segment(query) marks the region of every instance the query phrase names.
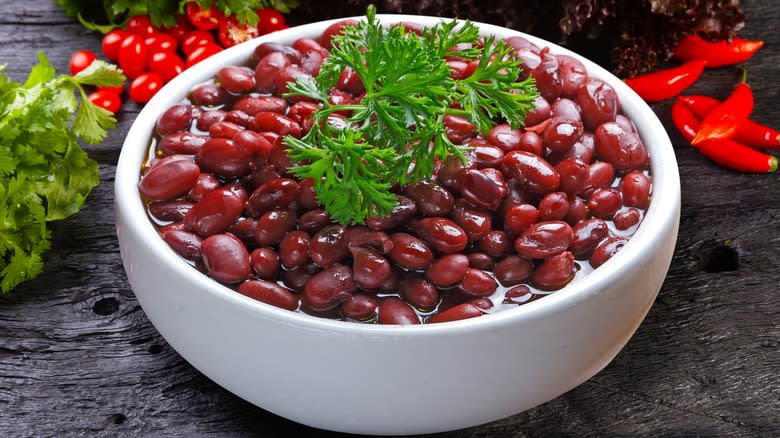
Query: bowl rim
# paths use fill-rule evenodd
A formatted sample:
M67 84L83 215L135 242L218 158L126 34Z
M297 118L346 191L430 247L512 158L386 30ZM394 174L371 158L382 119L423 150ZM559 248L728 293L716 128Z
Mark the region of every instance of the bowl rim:
M619 98L622 112L634 122L645 145L649 149L653 184L652 201L639 227L620 252L621 257L614 257L596 269L540 300L480 317L437 324L399 325L365 324L327 319L281 309L242 295L194 269L162 240L145 212L137 186L143 158L149 149L149 143L157 118L168 108L186 96L191 87L213 78L222 66L245 63L257 45L266 42L282 42L288 44L300 37L317 37L331 24L347 19L360 20L365 16L354 16L316 22L294 27L256 38L220 52L183 72L162 88L145 106L137 116L127 134L117 163L114 186L116 214L124 216L132 231L131 238L140 238L144 247L166 267L191 280L201 289L228 305L242 311L306 329L333 331L351 335L406 337L456 335L463 332L492 331L509 324L551 316L563 309L576 306L600 293L598 285L627 273L634 262L650 256L667 230L679 219L680 193L679 173L673 148L667 132L652 109L622 81L600 66L578 54L543 39L504 27L476 22L481 34L492 34L498 37L520 36L541 47L549 47L551 53L573 56L586 66L589 76L603 80L615 89ZM377 14L377 19L386 24L405 22L426 26L449 20L440 17L394 14Z

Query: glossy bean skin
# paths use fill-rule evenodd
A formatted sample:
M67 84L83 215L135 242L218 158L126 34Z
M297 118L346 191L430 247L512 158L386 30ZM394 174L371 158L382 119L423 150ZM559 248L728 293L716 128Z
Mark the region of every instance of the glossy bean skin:
M213 174L207 173L201 173L198 178L195 184L189 192L189 196L191 200L198 202L204 198L208 193L221 187L221 183Z
M559 62L557 57L549 52L547 47L540 52L540 63L531 73L536 80L536 84L540 94L549 102L555 101L561 94L561 89L562 83L559 74Z
M533 271L531 283L536 287L543 290L556 290L562 288L572 280L577 272L577 268L574 262L574 255L570 252L566 251L547 259Z
M170 245L179 255L188 260L194 261L201 258L201 246L203 239L196 234L187 231L171 229L162 232L161 235L164 241Z
M521 235L515 242L515 248L521 256L531 259L544 259L558 254L566 250L569 246L573 238L573 231L571 226L565 222L559 221L550 221L546 222L540 222L532 225L527 229Z
M621 181L620 187L624 205L632 207L636 207L642 209L648 209L650 202L650 195L652 182L650 177L639 171L631 171L624 175Z
M236 66L226 66L219 70L217 74L217 78L226 90L237 94L251 91L255 87L255 82L253 74L250 70Z
M494 272L496 278L501 285L507 287L516 285L529 278L533 270L533 265L530 260L519 256L508 256L500 261L496 266Z
M253 250L250 254L250 262L253 270L259 278L267 280L274 280L278 275L281 268L278 254L272 248L266 247L261 247Z
M206 143L207 139L206 137L188 132L174 132L163 137L160 141L158 148L168 155L177 154L187 154L189 155L196 154L201 147Z
M587 215L587 208L586 203L581 197L575 196L570 198L569 209L564 220L568 223L573 226L580 222L582 220L586 219Z
M281 271L281 278L285 286L298 293L304 292L305 287L315 274L313 274L303 267L299 267L294 269L284 270Z
M453 221L466 233L468 240L473 241L477 241L486 235L492 229L492 222L491 215L483 211L478 210L470 206L470 204L461 198L454 205L452 216Z
M583 127L580 121L573 121L557 117L552 119L550 124L544 132L543 137L543 144L554 152L563 153L568 151L583 133Z
M244 199L231 188L220 188L209 193L189 210L183 219L186 229L204 237L223 232L236 222L243 212Z
M226 283L237 283L248 279L251 272L250 258L246 248L240 240L231 234L215 234L203 239L201 246L201 255L204 265L211 276L219 281Z
M390 236L393 243L393 248L389 255L392 261L399 265L412 270L422 270L426 269L433 263L434 257L432 250L420 239L409 234L405 233L395 233Z
M497 288L497 283L487 272L479 269L468 268L462 280L458 284L459 289L466 294L478 297L487 297L493 294Z
M197 179L200 174L200 170L193 160L185 158L186 159L169 160L151 168L147 172L139 182L138 187L141 194L146 198L152 201L165 201L174 199L188 192L194 185Z
M236 147L249 155L253 162L257 163L259 158L261 162L265 162L270 156L273 150L273 144L268 141L264 136L253 131L247 130L241 130L234 135L233 140Z
M157 220L171 222L178 222L182 221L187 212L191 209L194 204L193 202L182 200L176 200L172 201L161 201L150 203L148 207L149 211Z
M309 258L310 236L303 231L297 230L288 232L282 239L279 244L279 253L280 259L283 265L288 268L292 268L300 266L307 262Z
M258 132L273 132L283 136L290 135L294 137L300 137L302 132L301 127L297 122L279 113L267 111L260 111L254 115L254 123L250 128Z
M560 177L555 168L542 158L536 155L523 151L512 151L506 155L503 161L503 165L507 167L512 176L535 193L543 195L554 191L558 189L560 181Z
M479 240L479 249L483 252L493 257L501 257L508 253L512 245L509 237L506 232L498 230L493 230L486 234L483 238Z
M582 220L573 227L573 238L571 244L571 250L574 255L579 258L584 256L588 256L595 247L604 239L609 235L609 229L607 223L602 219Z
M356 247L362 247L371 248L382 254L387 254L392 250L393 246L392 240L390 238L386 233L363 227L351 227L349 230L349 245L350 249Z
M252 55L251 60L255 66L265 57L271 53L276 52L280 53L286 56L291 62L296 63L300 62L300 52L294 48L290 46L274 42L265 42L256 47Z
M465 232L456 223L446 218L438 217L420 219L413 227L417 235L430 245L429 246L440 253L447 254L463 251L468 244L468 238Z
M573 196L581 192L587 181L589 174L589 167L587 163L577 158L566 158L558 163L555 167L560 176L560 183L559 187L561 191Z
M622 209L616 213L613 218L613 221L617 229L623 231L627 230L636 225L640 222L642 218L642 214L640 210L634 207L627 207L629 208Z
M519 235L533 224L539 221L540 212L537 208L530 204L518 204L510 209L504 216L504 229L510 237L515 237Z
M231 100L231 96L227 93L225 89L213 83L206 83L204 84L196 85L190 92L190 97L194 103L208 107L214 107L226 104Z
M449 254L438 259L426 270L425 277L434 284L441 287L453 286L462 280L465 275L466 271L469 267L469 258L463 254Z
M156 125L156 131L158 135L163 136L179 131L185 131L189 130L193 117L192 106L188 104L182 103L173 106L166 110L158 119Z
M426 321L426 323L439 323L457 321L481 316L485 313L478 307L469 303L466 303L454 306L442 312L429 317Z
M557 55L559 66L559 74L561 82L561 95L567 97L575 97L581 86L587 82L588 78L587 70L582 62L573 57L566 55Z
M420 324L421 322L418 316L410 306L399 298L393 297L387 297L379 300L378 309L378 323L382 324L401 325Z
M327 267L340 262L349 256L349 232L344 227L337 225L332 225L324 228L317 232L312 238L310 250L310 256L313 262L319 266L323 267Z
M224 118L221 121L229 122L241 126L242 128L246 128L252 124L253 117L246 113L240 110L233 109L225 114ZM216 123L220 121L214 122Z
M526 126L533 126L537 125L547 119L551 117L551 105L544 97L540 96L535 99L534 104L534 108L526 114Z
M570 205L567 194L563 192L552 192L543 197L539 204L539 221L547 221L564 220L569 211Z
M254 116L260 112L273 112L281 114L284 114L288 108L288 104L286 100L275 96L247 96L237 100L231 109L241 111L250 116Z
M286 208L297 199L299 192L299 184L294 180L286 178L279 178L267 182L255 190L249 198L248 203L252 210L259 213L262 213L275 208Z
M613 88L599 79L589 78L584 85L579 88L575 98L582 110L583 121L587 130L594 131L602 124L614 121L619 109L619 103L617 95Z
M358 287L369 290L379 288L389 276L391 271L391 266L387 259L371 248L357 247L352 247L351 250L353 261L353 274L354 280Z
M584 132L580 137L564 155L562 159L571 158L576 158L581 160L587 164L591 163L595 154L595 140L593 134L590 132Z
M518 150L524 151L540 156L544 153L544 145L543 140L541 136L535 132L531 131L525 131L520 135L519 139L519 143Z
M245 175L249 173L249 153L236 145L232 140L224 138L211 138L203 144L197 153L196 158L197 163L203 171L213 173L221 176L232 177Z
M439 184L429 181L420 181L405 187L404 194L414 201L420 214L426 217L439 216L445 216L451 212L454 203L454 199L451 193Z
M262 302L287 310L293 311L297 309L299 305L299 299L289 290L274 282L263 280L248 280L240 285L237 289L241 294Z
M280 52L271 52L264 56L259 62L255 70L255 90L261 93L269 93L274 91L275 84L274 80L280 70L291 65L290 60L286 55Z
M408 303L420 310L425 311L429 311L436 307L439 301L439 293L433 283L416 274L411 274L404 277L401 283L400 294L405 300Z
M244 130L244 127L238 124L223 120L215 123L210 126L208 131L209 135L212 139L220 138L233 140L238 133Z
M622 202L620 192L616 189L606 188L602 188L595 191L588 200L587 205L589 213L598 218L610 219L622 206Z
M369 319L375 315L378 307L378 299L374 296L363 294L354 294L352 297L341 303L339 310L342 315L347 318L358 321L363 321Z
M357 286L353 280L352 269L346 265L336 264L316 274L306 283L304 290L304 296L306 301L313 309L324 310L332 308L351 297L353 293L357 290Z
M520 149L520 131L513 129L507 124L499 124L494 127L491 130L488 134L487 139L491 144L499 148L505 153L510 151Z
M324 209L312 209L314 210L309 210L302 214L298 220L298 228L312 235L319 231L330 224L330 216Z
M370 216L366 218L366 225L370 228L377 230L389 230L397 227L406 222L414 216L417 211L417 205L415 201L405 196L400 195L396 195L397 200L397 204L388 216L381 217L375 216Z
M463 198L476 207L489 210L494 210L499 206L503 198L500 186L483 171L474 169L465 169L459 175L459 190Z
M599 267L607 261L623 248L628 241L628 238L615 236L604 240L593 252L589 260L594 269Z
M288 210L272 210L265 213L258 219L258 223L255 232L255 239L258 244L263 245L274 245L280 242L284 235L295 228L297 220L296 213Z
M582 189L579 193L589 198L597 189L610 187L615 178L615 171L613 166L606 162L595 162L589 166L588 172L588 176Z
M474 147L473 154L478 168L494 168L499 166L503 159L504 153L502 150L494 146L485 146L483 145Z
M487 254L482 252L477 252L473 253L469 253L467 256L469 260L469 267L478 269L487 270L492 270L495 263L493 258Z
M201 111L196 120L196 127L202 131L207 132L212 125L225 119L227 114L226 112L220 109L211 109L213 110Z
M644 169L648 163L648 154L641 140L638 135L629 131L626 131L615 122L610 122L599 125L595 132L595 142L597 154L605 161L613 165L616 170L624 172Z
M577 103L572 100L565 98L561 98L552 103L551 108L551 117L554 119L576 122L581 122L581 109Z

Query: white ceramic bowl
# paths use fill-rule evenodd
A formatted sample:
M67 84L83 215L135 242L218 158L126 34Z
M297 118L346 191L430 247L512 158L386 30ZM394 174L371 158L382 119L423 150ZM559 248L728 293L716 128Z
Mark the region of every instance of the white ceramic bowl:
M194 270L163 242L146 216L136 185L157 117L170 106L180 101L192 86L212 78L222 66L246 63L257 44L271 40L289 44L301 37L318 37L333 20L293 28L247 42L207 59L174 79L145 106L129 131L117 167L115 189L117 231L123 263L133 289L146 314L170 345L197 369L228 390L266 410L307 425L337 431L374 434L407 434L443 431L473 426L506 417L550 400L586 381L612 360L639 326L657 295L670 264L678 230L680 199L679 179L675 156L666 132L650 108L620 80L593 63L549 42L498 26L478 24L484 33L504 37L519 35L556 53L565 53L584 61L590 75L606 81L618 92L624 113L633 119L650 154L654 180L653 201L638 231L620 253L595 271L550 296L515 309L468 320L425 326L380 326L333 321L282 310L240 295ZM379 15L385 24L402 21L431 25L441 20L434 17Z

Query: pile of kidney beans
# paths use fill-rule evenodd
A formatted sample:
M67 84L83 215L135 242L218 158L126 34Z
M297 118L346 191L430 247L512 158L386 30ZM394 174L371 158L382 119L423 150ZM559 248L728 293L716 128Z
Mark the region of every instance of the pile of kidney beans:
M209 276L247 296L281 308L329 318L383 324L412 324L450 321L474 317L532 301L560 288L604 263L622 247L637 228L650 201L651 182L647 152L632 122L620 113L620 103L612 87L588 75L582 63L570 56L554 55L518 36L509 39L522 61L523 74L533 74L541 95L520 130L500 123L483 138L466 119L449 115L444 122L451 141L470 146L468 164L451 157L440 163L434 178L394 190L399 202L389 217L370 217L364 226L342 226L331 222L328 213L318 204L311 180L297 180L287 172L291 164L281 140L284 135L301 136L310 128L317 103L304 99L282 99L288 82L301 75L315 75L328 52L330 38L344 23L329 27L319 42L300 38L291 47L267 42L256 48L249 66L224 66L213 81L195 86L185 101L170 108L160 117L138 188L163 239L179 254ZM359 99L363 89L359 79L347 69L331 93L331 101L348 103ZM448 59L454 77L468 75L474 64L454 57ZM328 122L345 123L339 114Z

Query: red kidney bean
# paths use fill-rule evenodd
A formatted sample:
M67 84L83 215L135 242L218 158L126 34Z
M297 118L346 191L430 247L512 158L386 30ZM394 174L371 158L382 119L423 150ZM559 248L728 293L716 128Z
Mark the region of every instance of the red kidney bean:
M450 78L457 80L462 80L474 73L469 71L469 63L459 60L451 60L446 62L450 69Z
M465 275L466 270L469 266L469 258L462 254L450 254L444 256L437 260L426 270L425 277L436 285L442 287L453 286L462 280Z
M570 205L567 194L563 192L553 192L544 196L539 205L539 221L546 221L563 220L568 213Z
M589 132L584 132L576 142L572 146L561 158L563 159L574 158L579 159L585 163L588 164L592 162L595 151L595 142L593 134Z
M426 323L441 323L462 320L480 316L485 313L478 307L469 303L464 303L452 307L443 312L433 315L426 320Z
M619 211L614 215L613 220L615 227L619 230L624 231L629 229L640 222L642 218L642 214L640 210L634 207L629 207Z
M222 176L232 177L246 175L249 171L249 162L250 156L244 149L237 147L233 141L225 138L211 138L202 145L196 156L196 162L204 172L210 172Z
M559 162L555 167L560 176L560 183L559 187L561 191L571 196L573 196L580 192L586 184L589 174L589 166L582 160L575 158L568 158Z
M245 129L253 123L253 117L246 113L240 110L234 109L226 113L222 121L232 123L240 126ZM214 124L219 123L215 122Z
M198 116L196 122L196 128L202 131L207 132L212 125L216 123L224 120L227 114L225 111L218 109L213 109L209 110L205 110L200 112Z
M466 234L457 224L446 218L441 217L423 218L413 226L415 233L426 242L435 250L441 253L448 254L464 250L468 244L468 238Z
M282 68L274 77L274 89L276 95L283 95L290 92L287 84L296 82L300 79L310 78L312 75L300 66L293 65ZM303 97L292 97L291 100L302 99L308 99ZM311 59L307 59L307 63L311 61ZM318 60L314 60L315 63L320 61Z
M300 101L294 103L289 109L286 114L288 117L301 124L307 119L316 111L319 109L320 105L316 103L312 102L304 101ZM284 113L280 111L274 111L282 113ZM285 102L286 106L286 100L282 100Z
M342 262L349 254L349 233L344 227L337 225L324 227L313 236L310 249L310 255L313 262L322 267L327 267L335 263Z
M272 165L263 165L258 163L259 167L253 170L250 175L243 179L243 183L248 190L252 192L267 182L281 177ZM249 213L254 215L253 212L249 212Z
M577 271L577 267L574 262L574 257L571 252L565 251L547 259L533 271L531 283L536 287L543 290L556 290L562 288L573 279Z
M535 78L537 87L542 97L551 102L560 97L562 84L559 73L559 65L558 58L554 55L549 53L549 49L545 47L541 50L539 54L541 62L537 67L532 70L531 74Z
M317 52L324 58L328 56L328 51L321 45L316 40L309 38L298 38L292 45L292 47L302 53L308 51L313 51Z
M499 191L499 196L502 200L506 196L507 190L507 185L503 173L498 169L490 167L484 168L479 170L490 179L492 180L494 184L498 187Z
M397 227L411 219L417 211L417 206L416 202L406 196L396 195L396 197L398 202L389 215L384 217L370 216L366 218L366 225L370 228L377 230L389 230Z
M539 212L536 207L530 204L518 204L510 209L504 216L504 229L509 236L514 238L520 234L531 225L535 223L539 220Z
M194 204L193 202L182 200L175 200L173 201L162 201L150 203L148 208L153 217L160 221L178 222L182 221L187 212L191 209Z
M235 123L230 122L226 121L222 121L214 123L210 126L209 131L209 136L213 139L217 138L221 138L233 140L238 133L244 130L242 126Z
M497 167L501 164L504 154L502 150L497 147L491 146L476 146L473 151L476 163L479 168L493 168Z
M230 101L231 97L224 88L212 83L206 83L197 85L190 90L190 99L196 104L209 107L224 105Z
M491 210L496 209L500 204L503 198L501 194L501 187L487 174L481 170L469 169L464 169L459 175L459 187L461 195L464 199L476 207Z
M348 92L354 96L358 96L365 91L362 81L352 68L346 67L342 72L337 82L336 86L342 90Z
M494 266L494 261L492 257L487 254L480 252L466 254L469 260L469 267L472 268L486 270L492 270Z
M190 128L193 116L192 111L192 107L190 104L182 103L173 106L166 110L158 119L156 125L156 131L158 135L163 136L179 131L188 131Z
M507 253L511 247L511 243L508 234L503 231L493 230L486 234L483 238L478 241L479 249L483 252L494 257L502 257Z
M179 255L188 260L194 261L201 258L201 250L202 238L196 234L181 230L171 230L162 231L161 235L164 241L170 245Z
M283 175L289 175L289 168L293 166L293 162L292 161L287 153L288 148L282 141L281 137L274 133L265 132L260 134L270 141L273 145L269 159L269 163L273 166L276 171Z
M299 303L299 299L289 290L274 282L262 280L248 280L240 285L237 289L241 294L262 302L284 309L292 311L297 310Z
M262 58L259 62L255 70L255 90L261 93L269 93L274 91L275 84L274 80L280 70L291 65L290 60L286 55L280 52L271 52Z
M284 235L289 231L295 228L297 220L296 214L288 210L273 210L265 213L259 218L255 233L255 239L259 245L274 245L280 242Z
M215 234L203 239L201 246L201 254L204 265L211 276L219 281L226 283L236 283L248 279L251 271L250 258L246 248L240 240L231 234Z
M473 298L466 302L473 305L479 308L484 310L488 310L492 308L494 306L493 305L492 301L488 298L484 298L476 297L478 298Z
M347 26L355 26L357 23L357 21L352 19L345 19L332 24L327 28L325 30L320 38L321 45L327 49L331 49L332 45L332 40L333 36L339 35L343 33L343 28Z
M605 239L593 252L589 260L590 264L594 269L599 267L617 253L628 241L628 239L624 237L618 237L616 236Z
M448 190L451 192L458 193L458 175L460 171L467 168L476 169L477 165L475 161L467 158L468 162L464 164L457 156L448 156L442 163L436 175L437 181Z
M227 232L229 232L237 237L250 249L256 246L255 236L258 220L251 218L240 218L238 221L228 228Z
M618 190L609 188L599 188L590 197L587 203L588 210L593 217L609 219L621 208L622 204L620 193Z
M503 303L508 304L524 304L529 302L534 301L534 297L539 297L540 295L533 294L533 293L529 287L525 285L518 285L508 290L505 294L504 298Z
M535 193L543 195L557 190L560 182L560 177L558 173L549 163L539 156L523 151L512 151L505 156L503 163L508 169L511 175L528 188Z
M594 131L600 125L614 121L619 109L619 101L615 90L609 85L598 79L590 78L579 89L575 98L582 110L582 116L585 127L590 131Z
M265 42L256 47L251 58L251 62L256 66L259 62L261 60L269 54L274 52L278 52L285 55L293 63L300 63L300 52L293 47L274 42Z
M569 246L573 238L573 231L571 226L565 222L559 221L548 221L534 224L527 228L515 242L515 248L521 256L532 259L544 259L558 254L566 250Z
M497 288L497 283L487 272L479 269L468 268L462 280L458 284L459 289L466 294L479 297L487 297L493 294Z
M314 180L311 178L307 178L298 182L300 191L298 199L298 203L300 207L306 210L316 209L320 207L316 197L316 191L314 185Z
M526 114L525 126L533 126L537 125L550 118L551 114L551 107L548 101L544 97L540 96L535 99L534 104L534 108Z
M573 226L579 222L587 217L587 210L586 203L579 197L575 196L570 198L569 209L564 220L568 223Z
M349 236L350 240L349 244L350 248L357 247L366 247L371 248L382 254L387 254L392 250L393 244L390 238L386 233L369 229L364 227L353 227L349 229Z
M344 317L358 321L364 321L369 319L375 315L377 310L378 302L377 298L374 296L363 294L356 294L342 303L339 308L340 312Z
M469 241L477 241L486 235L492 229L492 224L491 215L485 212L474 209L463 199L459 199L454 206L452 215L452 219L466 234Z
M520 149L520 139L521 135L519 131L511 128L508 124L498 124L490 130L487 136L487 140L493 145L499 148L504 152L508 152L514 150Z
M420 324L420 319L411 306L400 299L395 297L387 297L379 300L378 309L378 323L381 324L405 325L414 324Z
M646 167L648 163L648 154L641 140L638 135L630 131L626 131L614 122L610 122L599 125L595 132L595 136L596 152L602 160L608 162L614 166L616 170L624 172L632 170L640 170Z
M226 66L219 70L216 76L223 88L230 92L238 94L248 92L254 88L255 84L254 76L252 71L239 66Z
M418 274L409 274L402 279L400 290L400 294L409 304L422 311L429 311L435 308L439 301L439 294L434 284L426 280Z
M514 206L534 202L534 197L530 191L519 183L516 179L513 178L508 180L506 184L507 188L507 194L498 211L499 217L506 215Z
M207 141L207 137L187 132L177 132L163 136L159 143L158 148L168 155L177 154L196 154L203 144Z
M250 262L253 270L260 278L268 280L275 280L280 271L279 255L271 248L265 247L257 248L250 253Z
M281 278L284 285L297 293L302 293L309 281L315 274L311 273L304 267L299 267L294 269L284 270L281 271Z
M310 210L301 215L298 221L298 228L310 234L314 234L326 226L330 225L330 215L325 210L319 209L313 209L315 210Z
M272 112L282 114L284 114L288 107L288 104L286 100L282 98L274 96L247 96L238 100L232 107L233 110L238 110L243 112L250 116L254 116L260 112Z
M391 269L390 273L384 282L379 286L378 291L389 293L397 293L400 286L402 271L397 267L391 265Z
M542 137L538 134L532 131L525 131L520 135L519 140L519 145L517 149L541 156L544 151L544 146Z
M575 97L581 86L587 82L588 78L587 70L582 62L575 58L567 55L557 55L559 66L559 74L561 82L561 95L567 97Z
M577 122L581 122L581 109L577 103L567 98L560 98L551 104L551 118L556 119Z
M583 132L583 128L581 123L577 121L572 121L560 118L553 118L550 124L544 132L543 137L543 141L544 145L554 152L563 153L568 151Z
M636 127L632 121L625 116L621 114L616 114L615 121L620 127L626 131L638 134Z
M615 178L614 167L609 163L601 161L603 162L595 162L589 166L589 173L583 188L579 193L589 198L597 189L610 187Z
M501 285L507 287L516 285L529 278L533 270L533 265L531 261L525 258L517 256L508 256L500 261L496 266L494 272L496 278Z
M425 180L406 186L404 190L405 195L414 200L421 214L426 217L437 216L446 216L452 209L454 202L452 194L440 185L433 182Z
M651 187L652 183L650 177L639 171L631 171L623 176L620 186L624 205L644 209L649 208Z
M570 247L573 254L578 258L589 255L594 248L605 238L609 235L609 229L607 223L601 219L593 219L591 220L584 220L579 222L573 226L573 237Z
M308 261L309 256L310 238L308 234L302 231L290 231L282 238L279 244L279 253L281 262L285 267L290 268L301 266Z
M232 138L236 147L243 150L247 154L256 160L260 157L264 163L265 159L269 158L273 149L273 145L263 136L253 131L245 130L241 130Z
M255 123L251 128L257 132L268 131L276 133L282 136L290 135L294 137L301 137L301 128L299 124L293 120L285 116L275 112L261 111L254 116Z
M297 199L299 192L299 188L298 184L295 180L284 178L279 178L267 182L255 190L249 198L248 203L252 210L259 213L262 213L275 208L286 208Z
M164 201L174 199L186 193L194 186L201 171L192 159L187 158L185 159L167 160L149 169L138 184L138 188L141 194L148 199L154 201Z
M409 234L405 233L395 233L390 236L393 243L393 248L389 254L392 261L401 266L413 270L422 270L428 268L433 262L434 258L432 250L420 239Z
M388 277L391 271L390 263L386 259L371 248L355 247L350 248L353 259L353 274L354 280L358 287L365 289L375 289L380 287Z
M351 268L347 266L339 264L335 264L311 277L304 287L304 296L306 301L313 309L324 310L332 308L351 297L353 293L357 290L357 286L354 281Z
M180 223L172 223L164 226L159 229L160 233L163 233L167 231L186 231L183 223L179 222Z
M184 217L184 223L187 230L192 231L204 237L223 232L236 222L243 212L244 199L230 188L220 188L209 193L200 201L193 206Z

